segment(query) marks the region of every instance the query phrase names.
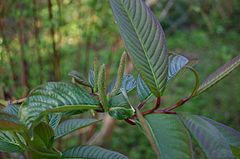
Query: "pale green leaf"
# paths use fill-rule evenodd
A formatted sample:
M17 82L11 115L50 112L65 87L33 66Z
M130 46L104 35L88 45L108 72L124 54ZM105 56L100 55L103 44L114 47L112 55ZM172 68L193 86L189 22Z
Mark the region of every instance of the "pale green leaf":
M162 27L157 19L146 5L142 0L109 0L121 35L124 41L127 50L135 66L140 73L143 79L149 87L153 94L157 96L161 96L164 91L167 79L168 63L168 54L166 44L165 36Z
M89 126L98 122L102 120L92 119L70 119L68 120L67 120L63 122L56 128L55 133L55 139L62 137L71 133L81 128L83 128Z
M234 58L218 69L213 73L209 75L205 81L201 84L197 91L197 94L200 94L217 83L218 82L225 77L240 65L240 55L239 55Z
M112 151L96 146L79 146L67 150L63 152L62 157L64 159L127 159L127 157L117 152Z
M224 137L219 131L218 129L205 120L203 119L199 116L195 115L191 115L181 114L179 116L192 135L196 140L208 158L231 159L235 158L234 157L231 150L229 145Z
M111 107L109 110L109 115L115 119L122 120L129 118L134 115L134 110L132 108L118 107Z

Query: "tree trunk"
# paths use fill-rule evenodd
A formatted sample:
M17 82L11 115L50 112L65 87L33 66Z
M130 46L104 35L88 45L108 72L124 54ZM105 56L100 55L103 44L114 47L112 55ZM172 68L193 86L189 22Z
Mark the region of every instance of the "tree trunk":
M52 4L51 0L48 0L48 8L49 20L51 23L50 32L52 41L52 45L53 57L52 55L53 63L53 67L54 79L55 81L59 81L61 79L60 64L60 55L56 47L55 35L55 31L53 21Z

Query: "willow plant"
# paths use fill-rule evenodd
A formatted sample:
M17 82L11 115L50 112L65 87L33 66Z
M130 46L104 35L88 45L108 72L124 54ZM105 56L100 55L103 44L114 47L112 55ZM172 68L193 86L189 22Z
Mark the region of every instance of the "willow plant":
M116 79L108 87L106 80L105 65L98 66L98 62L94 62L93 70L90 70L88 80L79 73L75 71L68 73L72 78L72 82L50 82L42 85L34 89L24 101L21 105L11 104L7 105L0 113L0 150L4 152L17 152L21 153L25 152L27 158L40 159L68 159L72 158L103 159L128 159L125 155L96 146L86 145L79 145L65 150L61 152L54 146L54 142L63 137L81 128L101 122L101 120L90 118L72 118L72 115L80 114L84 112L89 111L96 113L107 113L113 118L120 120L124 120L128 123L134 126L138 126L142 129L149 140L153 149L156 153L156 158L169 159L188 159L196 157L193 152L192 143L193 138L196 140L202 150L209 159L230 159L239 157L240 147L240 132L208 118L201 116L177 112L176 109L193 98L204 92L226 76L232 71L240 65L240 55L234 58L208 77L201 83L198 76L198 73L193 67L190 60L182 55L168 53L164 32L158 20L142 0L110 0L110 4L121 36L124 42L126 50L123 54L120 63ZM166 107L161 106L161 100L169 81L173 80L176 75L184 69L191 71L195 78L195 83L192 91L189 96L177 102L174 105ZM126 64L127 54L129 55L139 75L136 77L130 74L124 74ZM139 102L135 105L132 101L133 99ZM150 104L151 108L145 106Z

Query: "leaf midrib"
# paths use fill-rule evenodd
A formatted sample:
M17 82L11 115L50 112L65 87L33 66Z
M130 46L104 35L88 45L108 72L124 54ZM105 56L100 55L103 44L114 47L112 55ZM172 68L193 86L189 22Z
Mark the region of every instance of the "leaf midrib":
M127 14L129 19L132 26L135 31L135 32L140 43L144 52L144 54L146 58L152 73L152 75L154 79L155 85L156 85L158 90L157 92L159 93L159 88L160 90L155 74L153 73L153 71L154 73L153 68L150 62L150 59L148 58L146 48L144 47L141 39L137 32L137 30L133 24L134 24L131 18L130 17L129 12L128 14L127 10L122 1L120 1L120 2L125 10Z

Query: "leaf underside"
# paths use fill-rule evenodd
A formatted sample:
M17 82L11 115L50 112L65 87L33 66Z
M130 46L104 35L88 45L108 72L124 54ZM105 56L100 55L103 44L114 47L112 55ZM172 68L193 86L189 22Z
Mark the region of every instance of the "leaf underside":
M166 83L167 79L168 61L167 49L165 40L165 36L162 28L160 24L156 18L150 10L145 4L142 0L110 0L110 3L121 35L124 41L127 50L135 66L148 86L155 96L160 96L164 90Z
M202 117L196 115L192 115L180 114L179 116L192 135L196 140L208 158L213 159L211 158L228 159L233 159L234 157L231 150L229 145L224 137L218 130L218 129L205 120L201 118Z
M64 159L84 159L82 158L91 159L127 159L127 157L117 152L112 151L96 146L78 146L80 147L75 147L67 150L63 152L62 157Z
M62 82L50 82L46 84L39 87L32 91L26 101L21 105L20 112L20 118L23 123L29 127L31 127L32 124L39 119L44 112L51 112L53 113L59 111L71 111L71 106L73 106L73 109L76 110L78 109L81 110L81 105L83 105L85 109L89 108L87 106L95 105L99 105L99 102L88 94L87 92L75 84Z
M240 55L239 55L234 58L218 69L213 73L209 75L205 81L201 84L197 91L197 94L200 94L217 83L218 82L225 77L240 65Z

